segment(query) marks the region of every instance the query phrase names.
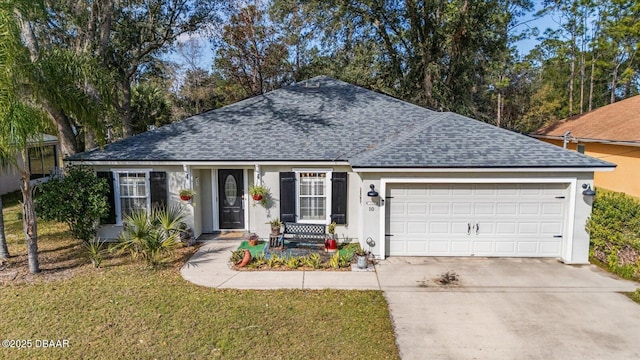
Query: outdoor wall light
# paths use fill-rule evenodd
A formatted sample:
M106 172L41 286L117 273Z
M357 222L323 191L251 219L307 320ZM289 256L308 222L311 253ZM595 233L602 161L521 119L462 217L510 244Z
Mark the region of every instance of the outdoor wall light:
M375 186L374 184L370 184L370 189L371 189L367 194L367 196L372 197L378 197L379 195L377 191L375 190Z
M588 196L595 196L596 194L596 192L591 188L590 184L585 183L581 185L584 190L582 193L583 195Z

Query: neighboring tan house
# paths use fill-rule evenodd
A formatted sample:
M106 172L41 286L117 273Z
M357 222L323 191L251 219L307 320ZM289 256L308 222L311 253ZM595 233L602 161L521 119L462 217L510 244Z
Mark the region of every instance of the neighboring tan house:
M613 172L600 172L595 174L595 186L606 189L625 193L640 198L640 96L636 96L597 109L590 112L553 123L533 132L531 136L562 147L566 139L568 149L575 150L598 159L602 159L617 165Z
M46 181L51 173L59 167L59 150L58 139L54 136L44 134L42 137L42 141L34 142L28 147L28 165L31 175L31 180ZM15 166L9 165L4 167L0 167L0 195L20 189L20 183L21 175ZM24 166L21 156L16 155L16 162L20 168Z
M188 118L184 120L68 158L71 163L92 166L111 186L112 211L109 223L101 228L99 236L113 239L122 229L123 215L134 209L150 209L154 203L178 204L188 211L188 222L197 235L235 229L254 232L266 238L270 230L268 220L278 217L287 222L326 224L336 221L338 238L356 241L380 258L388 256L468 256L545 257L559 258L566 263L588 263L589 237L585 230L585 223L591 211L592 195L582 194L592 183L594 171L611 170L613 164L559 148L528 137L450 112L437 112L327 77L318 77ZM268 209L256 204L247 194L250 185L261 183L271 189ZM180 201L179 189L192 188L196 193L191 202Z

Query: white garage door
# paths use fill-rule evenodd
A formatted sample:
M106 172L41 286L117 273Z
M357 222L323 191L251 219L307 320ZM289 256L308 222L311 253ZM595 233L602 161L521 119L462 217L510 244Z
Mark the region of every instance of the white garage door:
M425 256L503 256L526 257L560 257L562 249L564 222L568 198L567 194L568 184L388 184L386 210L387 255Z

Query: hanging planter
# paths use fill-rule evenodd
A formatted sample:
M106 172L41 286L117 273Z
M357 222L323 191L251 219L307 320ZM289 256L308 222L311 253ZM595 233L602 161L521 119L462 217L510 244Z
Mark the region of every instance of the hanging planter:
M183 189L179 191L179 193L180 199L183 201L190 201L193 197L195 194L195 192L193 190L189 189Z
M259 202L263 207L267 207L267 201L270 189L263 185L251 185L249 188L249 193L255 202Z

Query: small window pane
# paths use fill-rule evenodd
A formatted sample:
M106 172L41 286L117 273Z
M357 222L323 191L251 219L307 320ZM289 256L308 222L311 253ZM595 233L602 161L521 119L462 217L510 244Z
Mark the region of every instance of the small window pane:
M136 211L142 210L146 210L146 199L140 198L121 198L121 209L123 218L128 215Z
M325 198L308 197L309 198L300 198L300 220L326 220Z

